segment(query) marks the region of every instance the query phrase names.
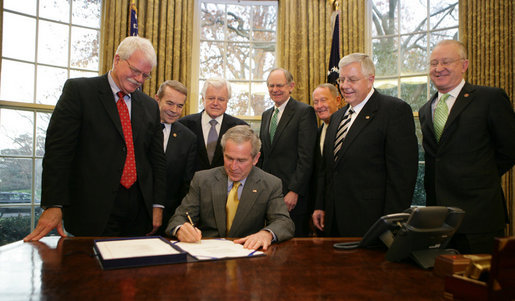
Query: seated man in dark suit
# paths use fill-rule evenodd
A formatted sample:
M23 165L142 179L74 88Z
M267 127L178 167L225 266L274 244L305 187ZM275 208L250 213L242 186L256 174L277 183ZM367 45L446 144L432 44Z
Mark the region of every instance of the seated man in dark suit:
M220 137L230 128L237 125L248 125L244 121L225 113L231 94L231 86L229 82L221 78L212 78L205 81L201 92L203 103L205 110L199 113L188 115L178 120L197 135L197 155L195 171L207 169L223 165L223 158L222 149L220 145Z
M243 244L245 248L256 249L261 247L265 250L274 241L278 242L290 239L294 233L294 226L283 199L281 179L269 174L254 166L257 162L260 155L259 151L261 142L249 126L237 126L228 130L224 135L221 141L224 154L224 166L198 172L194 176L188 193L170 221L166 230L167 234L177 237L180 241L191 242L199 241L203 237L244 237L234 241ZM189 222L189 216L196 227Z
M155 97L159 105L164 140L163 146L166 157L166 204L163 213L163 225L159 230L158 234L163 235L168 221L188 191L190 182L195 171L195 162L197 150L197 138L194 133L181 123L175 122L180 118L187 96L187 88L181 83L175 80L168 80L162 83Z

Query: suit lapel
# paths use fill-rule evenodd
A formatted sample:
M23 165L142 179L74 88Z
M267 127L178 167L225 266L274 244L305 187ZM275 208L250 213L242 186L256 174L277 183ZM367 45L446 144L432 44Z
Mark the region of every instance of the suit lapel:
M343 142L342 147L339 153L337 163L342 158L353 142L359 134L374 118L375 114L378 109L378 96L377 91L375 91L360 112L354 121L349 129L347 134Z
M251 211L261 188L259 184L260 180L253 176L255 167L253 167L246 180L243 188L238 206L233 222L231 229L228 235L230 237L236 237L239 229L244 222Z
M265 144L265 148L268 149L271 147L270 137L269 132L269 128L271 116L274 108L274 106L263 113L263 117L262 124L264 128L261 139L263 144Z
M99 89L98 93L100 102L101 102L116 128L122 138L124 137L121 123L118 111L114 97L110 86L107 78L107 74L103 76L103 85Z
M340 123L345 113L348 109L350 105L346 105L346 106L334 113L331 118L329 125L327 129L326 135L324 143L324 153L323 157L331 162L330 166L333 166L332 162L334 162L334 145L336 137L337 130Z
M436 140L434 129L432 111L432 105L433 101L437 98L438 93L435 93L428 102L423 106L419 112L419 116L420 120L427 120L427 122L424 122L421 129L423 133L425 140L429 143L435 148L436 148L438 144Z
M219 172L215 176L213 181L211 198L213 203L213 207L215 220L220 237L226 237L226 202L228 194L227 191L227 176L223 168L224 167L219 167Z
M137 93L132 93L131 96L131 123L133 135L133 140L135 144L137 142L140 133L144 132L145 129L140 128L146 123L139 121L142 119L142 115L144 111L142 107L141 99L138 97Z
M204 111L198 113L194 122L195 123L196 131L198 142L197 152L198 150L200 156L204 162L205 163L201 165L205 165L209 166L209 160L207 155L207 151L204 138L204 134L203 132L201 118L202 120L202 115Z
M274 135L274 141L272 141L272 149L277 144L280 139L280 137L284 130L287 126L291 120L295 113L296 105L295 101L296 102L297 101L292 98L290 98L283 112Z
M456 119L471 102L473 100L473 96L474 88L470 84L466 83L461 90L456 100L449 113L448 118L445 124L440 140L440 144L443 144L447 138L450 134L449 130L453 123Z
M171 126L167 145L166 150L166 157L172 159L173 152L174 148L177 144L177 141L182 133L181 129L174 125L176 124L174 122Z

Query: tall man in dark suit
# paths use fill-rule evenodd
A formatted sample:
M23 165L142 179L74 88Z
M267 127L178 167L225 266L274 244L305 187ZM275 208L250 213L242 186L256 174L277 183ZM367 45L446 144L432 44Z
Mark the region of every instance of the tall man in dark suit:
M92 78L69 79L65 84L48 126L43 163L42 186L42 206L44 210L34 231L23 239L27 241L39 239L56 227L60 235L65 236L62 221L67 232L77 236L125 236L142 235L155 232L162 223L162 209L164 205L165 161L163 150L163 138L157 103L138 89L149 76L156 63L156 54L149 40L138 37L128 37L121 42L114 57L112 70L103 76Z
M260 131L260 137L262 142L261 155L258 165L265 171L277 176L282 180L285 203L295 224L295 236L306 236L308 232L309 215L308 208L309 189L314 157L317 130L316 117L312 107L304 103L297 101L290 96L295 84L290 72L282 68L276 68L271 71L268 77L267 82L270 97L274 102L274 106L263 113Z
M212 78L205 81L204 85L201 92L203 103L205 110L199 113L188 115L178 120L191 130L197 137L197 154L195 171L204 170L223 165L223 153L220 144L220 140L224 133L230 128L237 125L248 125L242 120L225 113L229 99L231 98L231 85L227 80L220 78Z
M193 242L198 241L203 237L243 237L234 241L243 244L245 248L257 249L261 247L265 250L273 242L279 242L292 238L294 231L294 224L290 218L283 199L281 182L279 178L269 174L254 166L257 162L259 157L260 141L250 127L245 125L240 125L229 129L224 135L221 141L224 154L224 166L202 171L196 173L192 181L189 192L177 209L169 223L166 232L171 235L176 236L180 241ZM197 226L196 228L189 222L188 215Z
M180 117L187 98L187 89L181 82L174 80L168 80L162 83L155 97L160 109L164 140L163 146L166 157L166 204L163 215L163 225L159 230L159 234L163 234L168 221L171 217L188 191L190 182L195 171L195 162L197 151L197 138L194 133L181 123L176 122Z
M375 221L383 215L402 211L410 206L417 176L418 160L417 140L415 134L415 126L411 106L399 99L381 94L373 88L375 76L375 68L370 57L364 54L355 53L343 57L339 63L339 88L347 105L333 114L328 128L324 146L324 163L320 181L326 189L321 197L317 199L313 216L313 224L327 236L362 236Z
M433 50L430 59L430 77L438 91L419 111L425 154L425 187L428 205L450 206L462 208L465 212L464 220L451 242L451 246L463 253L488 253L492 251L494 237L504 237L504 227L508 220L505 200L501 186L501 176L515 164L515 114L507 94L502 89L472 85L466 82L463 77L468 67L465 45L457 41L445 40L438 43Z

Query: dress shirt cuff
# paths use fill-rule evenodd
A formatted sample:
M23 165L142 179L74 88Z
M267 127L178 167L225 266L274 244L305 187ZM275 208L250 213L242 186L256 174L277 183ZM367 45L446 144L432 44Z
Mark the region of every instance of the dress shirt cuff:
M160 208L164 209L165 207L165 206L158 204L153 204L153 208Z
M182 225L179 225L177 226L173 229L171 233L173 237L178 237L176 236L177 232Z
M61 205L55 205L43 206L42 204L41 208L44 210L51 208L58 208L62 209L64 207Z
M271 233L273 237L272 242L273 244L273 242L277 242L277 238L274 232L271 230L267 228L263 229Z

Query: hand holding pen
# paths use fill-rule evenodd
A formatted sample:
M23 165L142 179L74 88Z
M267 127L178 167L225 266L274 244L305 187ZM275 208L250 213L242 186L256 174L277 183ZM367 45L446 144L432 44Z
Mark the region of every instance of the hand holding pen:
M186 212L186 215L189 221L190 222L185 222L178 230L176 234L177 237L179 241L186 242L199 242L202 238L202 233L199 229L195 227L193 222L189 214L189 212Z

